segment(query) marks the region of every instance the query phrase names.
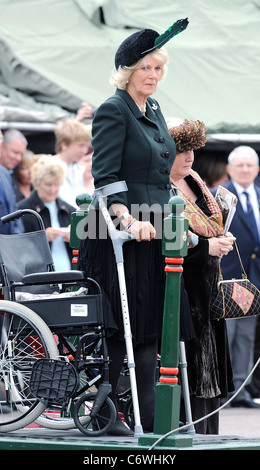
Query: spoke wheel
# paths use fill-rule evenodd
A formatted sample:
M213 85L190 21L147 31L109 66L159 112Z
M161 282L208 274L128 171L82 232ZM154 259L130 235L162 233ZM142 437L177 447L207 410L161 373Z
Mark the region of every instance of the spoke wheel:
M8 432L22 428L36 420L39 415L44 411L45 405L31 395L29 386L32 366L37 359L48 358L57 358L59 353L53 336L50 330L43 320L34 312L28 308L15 302L7 301L4 300L0 302L0 312L3 317L3 325L1 333L0 360L0 432Z
M94 417L90 416L97 393L88 393L82 396L76 403L74 410L74 417L75 423L78 429L84 434L88 436L98 436L102 435L106 433L114 426L116 418L116 410L113 401L108 397L106 398L104 403L101 407L98 413Z

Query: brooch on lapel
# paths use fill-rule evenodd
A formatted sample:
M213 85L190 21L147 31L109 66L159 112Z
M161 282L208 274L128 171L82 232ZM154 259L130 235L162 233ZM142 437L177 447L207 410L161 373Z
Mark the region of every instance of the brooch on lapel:
M153 106L151 106L153 110L157 110L158 107L157 106L154 102L152 105Z

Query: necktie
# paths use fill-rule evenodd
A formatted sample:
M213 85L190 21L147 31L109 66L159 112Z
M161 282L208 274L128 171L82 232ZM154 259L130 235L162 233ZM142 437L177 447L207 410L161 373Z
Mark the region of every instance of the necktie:
M243 193L246 197L247 199L247 215L250 226L252 229L254 236L255 243L255 247L258 247L259 245L259 239L258 230L255 217L254 214L253 208L250 201L250 197L248 192L244 191Z

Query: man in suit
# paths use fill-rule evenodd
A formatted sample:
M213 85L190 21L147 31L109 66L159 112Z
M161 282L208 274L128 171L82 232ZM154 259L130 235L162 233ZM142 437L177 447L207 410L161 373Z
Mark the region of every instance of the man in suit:
M5 215L14 211L17 210L17 204L11 176L11 172L20 162L27 146L27 141L21 132L15 129L11 129L6 131L3 136L0 130L0 139L1 143L0 152L0 218ZM9 234L25 232L22 220L21 218L4 225L0 220L0 233Z
M255 185L254 181L258 174L259 170L259 161L258 156L254 149L248 146L238 146L229 154L227 170L231 180L224 186L237 196L238 200L236 212L231 225L230 230L236 238L237 245L239 250L244 268L250 281L260 289L260 188ZM234 379L235 391L237 391L249 373L253 364L253 356L257 316L243 319L233 319L227 321L227 326ZM235 247L228 257L224 257L221 261L221 268L224 279L241 278L241 267ZM253 408L260 407L260 405L253 401L245 386L230 404L234 407L244 407Z

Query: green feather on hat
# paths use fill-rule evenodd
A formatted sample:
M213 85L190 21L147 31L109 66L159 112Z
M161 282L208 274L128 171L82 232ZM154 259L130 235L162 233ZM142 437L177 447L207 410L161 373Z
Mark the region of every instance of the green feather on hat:
M136 32L131 35L124 40L121 44L116 52L115 59L115 66L117 70L119 67L130 66L138 61L145 56L145 55L158 48L160 48L176 35L185 30L188 25L188 18L178 20L169 28L162 34L160 36L157 31L149 29L144 29Z
M154 42L154 47L148 50L142 52L142 54L146 54L157 48L160 48L176 35L180 33L187 28L188 24L188 18L184 19L182 19L177 21L169 28L162 34L157 37Z

